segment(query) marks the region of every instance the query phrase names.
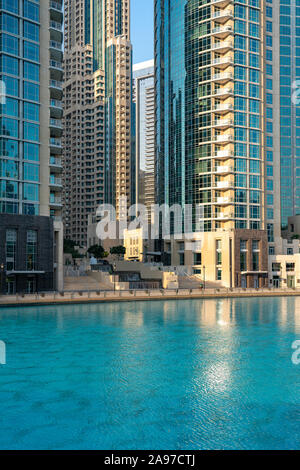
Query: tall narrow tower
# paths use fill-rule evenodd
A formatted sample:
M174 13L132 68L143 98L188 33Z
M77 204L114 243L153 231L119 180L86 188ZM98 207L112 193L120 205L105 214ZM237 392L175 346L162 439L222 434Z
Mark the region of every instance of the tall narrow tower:
M134 168L132 168L134 158L132 146L132 128L133 124L132 107L132 48L130 40L130 0L106 0L106 35L105 39L106 49L105 77L106 81L106 201L115 206L117 219L126 218L127 207L131 205L132 199L132 176ZM127 197L127 204L121 201Z
M88 216L96 213L97 207L104 202L110 202L116 206L118 219L120 217L119 196L127 196L130 203L131 195L131 79L130 9L130 0L65 0L65 51L64 70L65 74L64 93L64 171L66 236L81 245L86 246L87 236Z
M102 3L95 0L65 0L65 45L64 68L64 214L66 237L73 240L81 246L86 246L86 235L89 215L94 214L99 204L104 202L104 115L104 95L105 83L103 66L104 62L102 41L103 19Z

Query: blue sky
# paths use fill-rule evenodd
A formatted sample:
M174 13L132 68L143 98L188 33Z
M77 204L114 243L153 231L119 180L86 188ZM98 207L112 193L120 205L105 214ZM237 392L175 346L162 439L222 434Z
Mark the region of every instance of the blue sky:
M153 0L131 0L131 38L133 46L133 62L136 63L152 59L154 58L153 48L154 34L153 12L154 8L153 4Z

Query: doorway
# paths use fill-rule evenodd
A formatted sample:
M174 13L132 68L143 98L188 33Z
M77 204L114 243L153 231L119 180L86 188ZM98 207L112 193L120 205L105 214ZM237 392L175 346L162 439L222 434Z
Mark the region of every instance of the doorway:
M291 289L295 288L295 276L287 276L287 287L289 288L293 288Z
M15 286L15 279L13 278L7 278L6 281L6 291L7 295L14 295L16 291Z

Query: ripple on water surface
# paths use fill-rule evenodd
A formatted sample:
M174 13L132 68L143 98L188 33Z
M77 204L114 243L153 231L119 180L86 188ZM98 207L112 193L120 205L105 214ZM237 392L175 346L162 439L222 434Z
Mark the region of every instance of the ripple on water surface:
M300 449L300 443L300 374L300 368L291 363L292 343L300 337L300 298L230 299L83 305L46 306L33 308L0 309L0 339L7 343L7 364L0 367L0 398L2 405L0 443L1 449L195 449Z

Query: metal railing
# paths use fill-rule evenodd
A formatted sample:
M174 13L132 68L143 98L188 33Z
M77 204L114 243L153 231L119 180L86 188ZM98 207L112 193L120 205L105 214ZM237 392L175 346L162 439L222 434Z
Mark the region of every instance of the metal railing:
M246 297L254 294L263 296L266 295L300 295L300 288L277 288L273 287L265 288L205 288L204 286L197 288L163 289L119 290L104 289L95 290L76 290L57 292L59 291L49 292L41 292L29 294L21 292L13 295L0 295L0 304L18 303L36 301L40 301L45 302L74 300L78 301L104 299L109 300L127 298L125 299L136 298L189 298L194 296L196 298L215 297L233 297L242 295Z

